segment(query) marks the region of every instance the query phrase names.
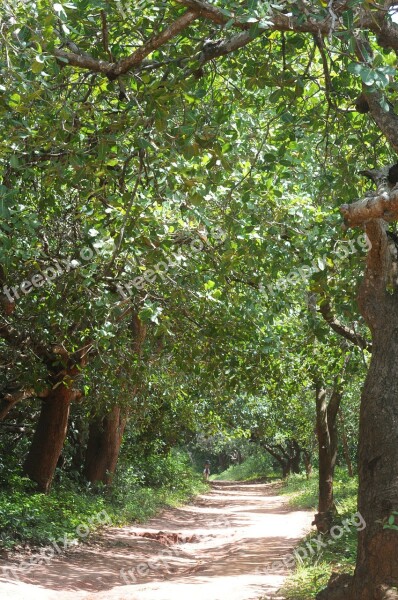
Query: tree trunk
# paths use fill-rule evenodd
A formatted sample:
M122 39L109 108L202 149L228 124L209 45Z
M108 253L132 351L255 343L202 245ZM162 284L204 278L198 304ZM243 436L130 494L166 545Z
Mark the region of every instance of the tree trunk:
M218 457L218 461L219 467L222 471L226 470L228 467L228 457L226 453L227 452L221 452Z
M116 406L104 417L96 418L90 423L84 470L86 478L91 482L102 482L107 485L111 485L116 468L123 437L124 430L128 419L127 411L123 410L120 406ZM137 313L133 313L131 319L130 326L132 334L132 352L140 361L142 354L142 350L146 335L147 328L145 323L141 321ZM135 395L138 389L138 384L134 387L133 396Z
M392 512L398 510L398 338L398 307L396 298L388 297L385 307L379 306L380 311L385 310L385 319L383 328L374 332L372 358L361 401L359 445L359 497L358 508L367 526L359 534L357 563L355 575L356 589L361 599L368 600L379 597L375 595L376 586L385 584L398 586L398 531L382 529Z
M291 462L289 457L282 447L278 446L279 453L274 447L263 442L259 444L279 463L282 470L282 478L284 479L288 477L291 473Z
M294 439L291 444L291 471L295 474L299 474L300 472L301 450L301 449L298 444Z
M351 459L349 449L348 441L345 428L345 424L343 415L340 410L339 418L340 416L341 432L341 436L343 448L343 452L346 463L349 476L352 477L354 476L354 473Z
M338 391L336 383L328 405L326 391L318 382L316 385L316 403L317 433L319 457L319 487L318 512L315 516L313 524L315 524L319 532L324 533L328 532L332 526L335 513L335 507L333 493L333 478L337 455L337 416L342 396L342 394Z
M309 479L312 473L312 466L311 453L304 449L303 454L304 461L306 474L307 479Z
M398 509L398 304L396 265L396 248L391 248L385 231L386 223L379 218L366 223L366 232L370 243L365 278L361 286L358 301L359 307L372 333L372 356L361 399L359 445L358 550L354 578L349 585L341 580L334 589L330 587L318 595L318 599L355 600L385 600L398 598L398 532L389 526L392 520L398 525L395 513ZM362 206L360 201L348 207L342 207L343 214L358 216L357 208Z
M111 485L116 468L124 431L127 421L127 417L119 406L115 406L108 415L101 419L95 419L90 423L89 434L85 463L85 475L89 482L102 482L107 485Z
M279 461L281 465L282 469L282 475L283 479L285 479L292 473L291 464L290 460L286 459L280 459Z
M74 398L75 394L74 390L63 382L60 382L57 386L51 390L47 398L43 401L39 418L36 429L29 452L23 466L24 471L28 477L37 483L39 491L47 493L50 488L56 466L62 450L67 431L67 427L71 400Z
M396 272L385 231L385 224L380 220L368 224L366 230L372 245L368 258L366 275L359 294L359 307L372 332L373 348L371 360L361 399L359 442L359 486L358 509L367 526L359 532L357 559L353 590L364 600L382 599L385 595L385 590L398 585L398 531L383 528L393 511L398 511L398 301ZM394 290L391 294L387 289L392 273Z

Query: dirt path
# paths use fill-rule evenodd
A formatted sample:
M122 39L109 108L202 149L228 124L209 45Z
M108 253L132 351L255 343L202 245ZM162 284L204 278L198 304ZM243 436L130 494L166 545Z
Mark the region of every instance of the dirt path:
M208 494L197 497L193 504L176 509L169 509L143 527L110 528L87 545L81 545L53 559L46 565L36 565L27 572L20 569L15 577L8 575L5 568L12 564L0 559L0 598L6 600L248 600L264 597L278 598L278 591L286 575L286 569L271 564L287 555L298 541L310 528L312 514L301 511L292 511L287 507L285 498L277 495L278 491L274 484L241 484L218 482Z

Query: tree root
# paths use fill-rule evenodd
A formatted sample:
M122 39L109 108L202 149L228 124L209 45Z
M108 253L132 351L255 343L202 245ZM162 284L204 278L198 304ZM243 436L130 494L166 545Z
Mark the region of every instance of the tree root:
M341 574L333 573L330 578L327 588L318 593L315 600L354 600L352 591L353 576L346 574ZM357 597L355 600L360 600Z
M384 584L374 585L374 582L369 582L369 586L364 582L357 586L353 576L346 574L341 574L333 573L329 581L327 588L317 594L316 600L398 600L398 588Z

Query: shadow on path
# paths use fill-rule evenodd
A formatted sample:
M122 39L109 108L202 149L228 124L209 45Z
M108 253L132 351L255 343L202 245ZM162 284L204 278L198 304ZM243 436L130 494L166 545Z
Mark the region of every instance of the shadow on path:
M167 509L143 526L128 526L121 528L109 528L100 535L92 538L90 542L55 558L47 565L36 565L29 570L17 569L12 575L10 569L16 565L0 559L0 598L6 600L200 600L251 600L266 595L277 598L277 593L287 573L274 563L287 555L310 528L312 513L289 510L284 497L278 496L278 484L217 482L208 493L198 496L192 504L179 508Z

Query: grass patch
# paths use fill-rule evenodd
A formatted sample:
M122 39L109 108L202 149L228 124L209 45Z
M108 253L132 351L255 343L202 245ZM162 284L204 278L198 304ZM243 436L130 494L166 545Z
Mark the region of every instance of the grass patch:
M292 475L285 481L281 490L281 495L289 495L289 505L296 508L316 510L318 499L318 477L315 472L308 480L305 475ZM350 478L344 469L336 469L334 484L334 494L336 506L339 514L343 514L348 511L356 512L356 508L358 484L357 477Z
M270 478L276 476L271 471L269 458L263 453L256 453L246 459L242 464L232 465L226 470L220 474L211 476L211 480L220 481L247 481Z
M325 535L320 538L322 542L326 543L326 547L321 548L314 541L319 535L313 531L301 542L297 548L307 549L307 556L296 558L296 568L294 572L287 580L281 593L287 600L313 600L318 592L326 586L332 571L352 573L354 569L356 557L357 532L361 520L352 518L357 511L356 505L357 499L357 478L351 478L342 470L337 470L335 481L335 499L338 512L336 519L336 525L340 525L346 520L348 522L341 537L337 540L340 530L335 531L336 535ZM280 492L290 496L289 504L296 508L315 509L317 502L318 480L315 474L309 481L303 476L291 476ZM314 551L308 550L307 543L311 545Z

